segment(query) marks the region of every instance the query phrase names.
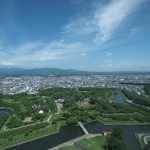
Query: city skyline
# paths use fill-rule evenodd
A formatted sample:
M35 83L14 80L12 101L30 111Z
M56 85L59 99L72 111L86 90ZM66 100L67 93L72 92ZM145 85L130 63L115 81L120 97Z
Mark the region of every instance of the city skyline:
M0 66L3 67L39 68L47 67L52 68L74 69L78 70L93 71L150 71L150 58L149 60L150 53L149 49L150 37L150 12L149 8L150 4L149 0L111 0L103 1L96 0L92 1L80 0L50 0L52 1L44 0L28 0L24 1L14 0L0 0Z

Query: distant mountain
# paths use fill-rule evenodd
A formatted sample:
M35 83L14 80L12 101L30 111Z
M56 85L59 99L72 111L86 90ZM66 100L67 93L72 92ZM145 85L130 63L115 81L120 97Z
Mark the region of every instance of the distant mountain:
M35 75L40 76L56 75L82 75L93 74L92 72L82 71L75 70L71 69L66 69L50 68L37 68L31 69L15 68L0 68L0 76L37 76Z
M65 75L63 76L70 75L94 75L92 74L99 75L133 75L142 74L146 74L150 75L150 72L146 71L142 72L136 71L122 71L116 72L118 71L112 72L95 72L85 71L81 71L70 69L66 69L50 68L40 68L26 69L20 68L4 67L0 67L0 77L11 76L47 76L52 75L61 76Z

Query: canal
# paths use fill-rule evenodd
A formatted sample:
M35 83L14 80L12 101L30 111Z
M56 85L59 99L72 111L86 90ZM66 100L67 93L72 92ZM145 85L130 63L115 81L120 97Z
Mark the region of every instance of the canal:
M23 144L10 148L6 149L9 150L46 150L53 147L78 137L82 135L83 135L83 133L80 128L81 127L75 126L64 126L60 128L60 132L55 134L51 135L35 140L31 142L26 142L28 143ZM85 127L88 131L90 133L103 133L103 131L111 131L116 127L122 127L125 133L125 140L132 150L140 150L138 142L135 138L135 133L140 133L149 132L150 134L150 125L120 125L122 126L114 125L103 125L96 122L92 122L85 125Z
M131 150L140 150L139 144L135 137L135 133L150 133L150 125L104 125L100 124L97 122L93 122L91 123L85 125L85 126L89 133L103 133L103 131L111 131L115 128L117 127L121 127L124 131L126 143L128 144Z
M115 95L114 101L117 103L125 105L129 105L125 100L122 94L120 94L122 93Z
M62 128L61 126L59 133L53 134L36 140L29 142L27 142L27 143L15 146L16 147L9 148L6 150L46 150L55 146L57 146L57 145L73 139L83 135L83 133L80 127L78 126L63 126Z
M6 112L1 110L0 111L0 118L5 116Z

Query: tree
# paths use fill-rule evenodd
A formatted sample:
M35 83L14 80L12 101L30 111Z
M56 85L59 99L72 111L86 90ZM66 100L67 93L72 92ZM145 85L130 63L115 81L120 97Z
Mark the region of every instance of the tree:
M13 141L13 137L11 135L8 137L8 141Z
M77 117L72 117L66 120L67 124L76 124L78 120Z
M124 134L123 129L118 127L119 128L116 128L113 130L112 137L115 137L121 140L125 139L124 138Z
M115 137L110 137L108 141L107 149L110 150L127 150L128 149L125 143L117 138Z
M128 150L128 146L126 144L124 140L124 133L122 129L120 128L115 128L112 133L111 137L109 137L106 145L106 149L111 150Z
M8 122L7 125L8 128L14 128L18 127L22 125L22 122L20 118L19 118L15 115L11 117Z

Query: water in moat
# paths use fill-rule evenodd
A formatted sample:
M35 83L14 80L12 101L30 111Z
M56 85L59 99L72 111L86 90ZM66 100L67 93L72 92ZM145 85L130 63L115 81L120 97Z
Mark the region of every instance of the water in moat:
M0 111L0 118L5 116L6 112L1 110Z
M135 133L150 133L150 125L102 125L96 122L91 122L93 123L86 124L85 126L89 133L103 133L103 131L112 131L113 129L117 127L121 127L124 131L126 143L128 144L131 150L140 150L139 144L135 137Z
M83 135L83 133L79 126L63 126L62 128L61 126L59 133L53 134L36 140L23 144L10 148L6 149L9 150L48 150L48 149L58 145L59 144L60 144L73 139Z
M60 128L60 132L55 134L51 135L35 140L31 142L26 142L28 143L23 144L10 148L6 149L9 150L46 150L67 141L71 140L80 136L84 134L83 133L79 126L65 126ZM150 125L120 125L122 126L114 125L102 125L96 122L92 122L85 125L86 130L87 129L89 133L103 133L103 131L111 131L116 127L122 127L125 133L125 139L126 141L129 145L131 149L139 150L140 148L138 142L135 138L135 133L140 133L149 132L150 134Z
M114 102L115 101L117 103L125 105L129 105L125 100L122 94L118 94L116 95L115 96Z

